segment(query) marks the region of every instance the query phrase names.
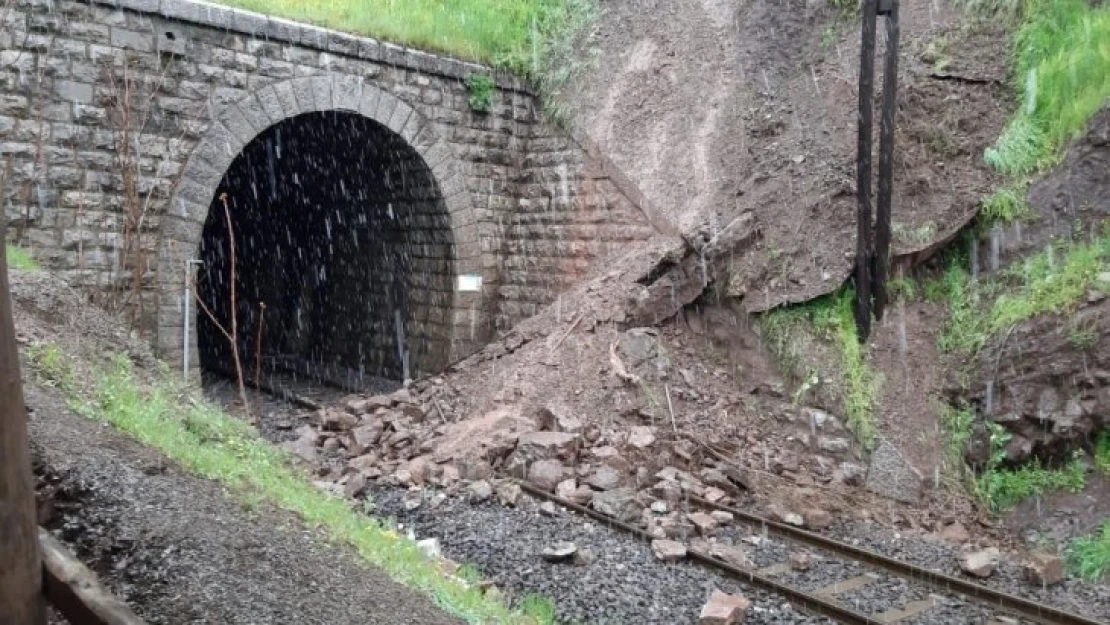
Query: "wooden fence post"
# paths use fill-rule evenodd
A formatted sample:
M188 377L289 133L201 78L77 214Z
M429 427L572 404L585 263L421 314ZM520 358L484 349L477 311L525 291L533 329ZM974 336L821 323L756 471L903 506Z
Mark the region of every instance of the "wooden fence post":
M30 463L26 416L15 336L7 271L6 253L0 255L0 622L12 625L41 625L45 623L45 611L42 587L43 576L39 548L33 480ZM6 241L6 217L0 212L0 241Z

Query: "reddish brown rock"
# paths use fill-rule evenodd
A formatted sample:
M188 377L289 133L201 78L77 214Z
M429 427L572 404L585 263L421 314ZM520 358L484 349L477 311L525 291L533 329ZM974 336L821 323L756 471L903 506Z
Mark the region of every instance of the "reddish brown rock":
M701 611L698 621L699 625L737 625L745 622L747 612L751 605L750 601L739 595L731 595L715 589Z
M1023 572L1028 582L1040 586L1050 586L1062 582L1065 576L1064 558L1056 554L1044 552L1032 552L1023 566Z
M663 540L653 540L651 544L653 552L656 558L665 562L673 562L681 560L685 558L687 554L686 546L680 542L662 539Z
M569 473L567 469L560 462L556 460L547 459L534 462L529 469L528 474L528 481L547 491L554 491L557 485L566 479Z

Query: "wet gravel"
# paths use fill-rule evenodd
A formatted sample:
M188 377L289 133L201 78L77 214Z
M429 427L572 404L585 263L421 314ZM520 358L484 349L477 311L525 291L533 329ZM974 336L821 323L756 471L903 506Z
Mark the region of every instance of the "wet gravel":
M1087 583L1071 576L1056 586L1042 587L1029 584L1024 578L1018 561L1002 560L991 578L973 581L982 585L1090 617L1110 622L1110 586ZM829 535L842 540L926 568L958 577L964 576L958 565L958 550L941 541L905 535L876 525L841 524Z
M753 624L780 625L827 623L831 621L798 613L782 598L739 583L714 572L686 562L666 563L656 560L648 543L562 510L555 518L541 515L536 501L522 496L517 509L487 503L474 505L452 496L433 509L428 502L412 512L404 511L404 490L386 489L373 493L376 514L394 518L405 528L413 530L418 539L437 537L447 557L476 565L487 577L516 596L533 591L554 598L561 623L681 625L696 623L702 606L714 588L743 595L754 603L746 621ZM597 556L596 562L583 566L568 563L550 564L540 557L542 549L559 541L569 541Z

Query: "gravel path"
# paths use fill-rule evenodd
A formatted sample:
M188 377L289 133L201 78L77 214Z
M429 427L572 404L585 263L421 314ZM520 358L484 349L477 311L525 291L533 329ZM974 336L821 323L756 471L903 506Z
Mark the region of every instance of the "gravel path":
M53 511L46 525L102 576L102 580L152 625L206 624L445 625L461 622L441 612L429 599L391 581L380 571L364 566L350 550L329 544L319 533L306 529L295 517L282 511L264 508L249 512L229 498L218 484L187 475L157 453L105 426L72 414L55 394L25 385L26 402L34 411L29 425L41 485L53 492Z

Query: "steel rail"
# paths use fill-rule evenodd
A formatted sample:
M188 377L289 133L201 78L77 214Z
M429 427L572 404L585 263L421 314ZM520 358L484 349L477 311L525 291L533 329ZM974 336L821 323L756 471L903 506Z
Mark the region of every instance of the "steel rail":
M870 550L862 548L796 527L734 508L717 504L696 496L690 496L688 500L702 507L730 513L737 519L749 524L764 526L770 532L797 542L846 555L856 560L912 580L926 583L937 589L961 594L998 608L1050 625L1108 625L1104 622L1037 603L1033 601L949 575L900 561Z
M734 566L714 558L708 554L697 550L687 549L688 558L721 571L734 578L787 598L801 610L814 614L831 618L839 622L851 625L881 625L881 621L846 607L836 602L787 585L753 571ZM512 478L514 482L531 495L547 500L649 542L656 538L643 530L587 507L566 500L543 490L523 480Z

